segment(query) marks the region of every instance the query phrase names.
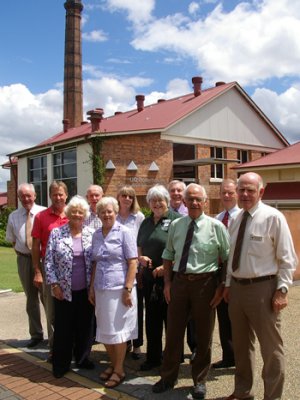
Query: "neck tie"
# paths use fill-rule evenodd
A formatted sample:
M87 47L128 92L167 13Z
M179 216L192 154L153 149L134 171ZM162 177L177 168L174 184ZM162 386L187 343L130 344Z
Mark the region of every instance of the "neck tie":
M26 245L30 251L32 248L32 238L31 236L32 224L30 212L29 210L27 213L27 215L25 228L26 234Z
M196 221L192 220L189 225L186 236L181 258L178 271L180 273L185 273L186 269L189 252L190 247L192 242L194 232L195 222Z
M250 215L248 211L244 211L241 223L239 229L236 241L234 253L232 263L232 270L235 271L239 268L239 262L242 246L247 220Z
M222 222L225 226L227 228L228 228L229 214L229 213L230 212L226 211L223 217Z

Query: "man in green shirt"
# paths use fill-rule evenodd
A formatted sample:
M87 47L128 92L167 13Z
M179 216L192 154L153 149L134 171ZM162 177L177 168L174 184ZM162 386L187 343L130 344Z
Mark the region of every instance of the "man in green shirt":
M192 367L192 376L194 384L191 394L194 399L204 399L206 394L206 382L211 360L211 347L215 318L215 308L222 299L223 285L220 281L219 260L226 261L229 253L229 238L225 226L219 221L204 214L203 210L207 199L206 190L198 184L189 184L184 194L184 200L188 210L188 215L172 222L169 231L166 247L162 256L164 263L164 290L165 298L168 304L168 320L166 342L160 380L152 387L153 393L160 393L173 388L177 379L180 364L185 327L190 316L195 320L197 351Z

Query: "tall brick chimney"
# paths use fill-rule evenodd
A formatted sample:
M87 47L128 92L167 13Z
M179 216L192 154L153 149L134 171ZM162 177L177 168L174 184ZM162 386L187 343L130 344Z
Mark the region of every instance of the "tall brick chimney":
M82 77L82 57L81 34L81 14L83 7L81 0L67 0L64 4L66 11L65 40L64 72L64 120L69 120L69 128L80 126L83 119L83 100Z

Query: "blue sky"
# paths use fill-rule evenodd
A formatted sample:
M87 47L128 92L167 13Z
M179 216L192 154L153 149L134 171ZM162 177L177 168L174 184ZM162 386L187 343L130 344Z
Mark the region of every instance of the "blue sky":
M134 106L136 94L145 94L148 105L161 97L169 98L192 91L191 78L197 75L203 76L204 88L213 85L217 81L238 81L247 92L291 143L300 140L300 41L300 2L292 0L255 0L251 1L217 0L85 0L82 18L83 50L84 111L101 106L107 116L118 110L124 111ZM6 154L32 146L61 130L63 69L65 17L64 0L15 0L1 2L0 27L0 138L2 145L0 149L0 164L6 161ZM7 171L0 170L0 191L6 190Z

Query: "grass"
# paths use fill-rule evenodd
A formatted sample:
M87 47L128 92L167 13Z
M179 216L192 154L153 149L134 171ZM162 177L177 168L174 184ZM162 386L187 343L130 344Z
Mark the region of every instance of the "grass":
M0 290L6 289L10 289L15 292L22 292L23 290L22 286L19 279L16 260L16 255L13 249L5 247L0 247Z

